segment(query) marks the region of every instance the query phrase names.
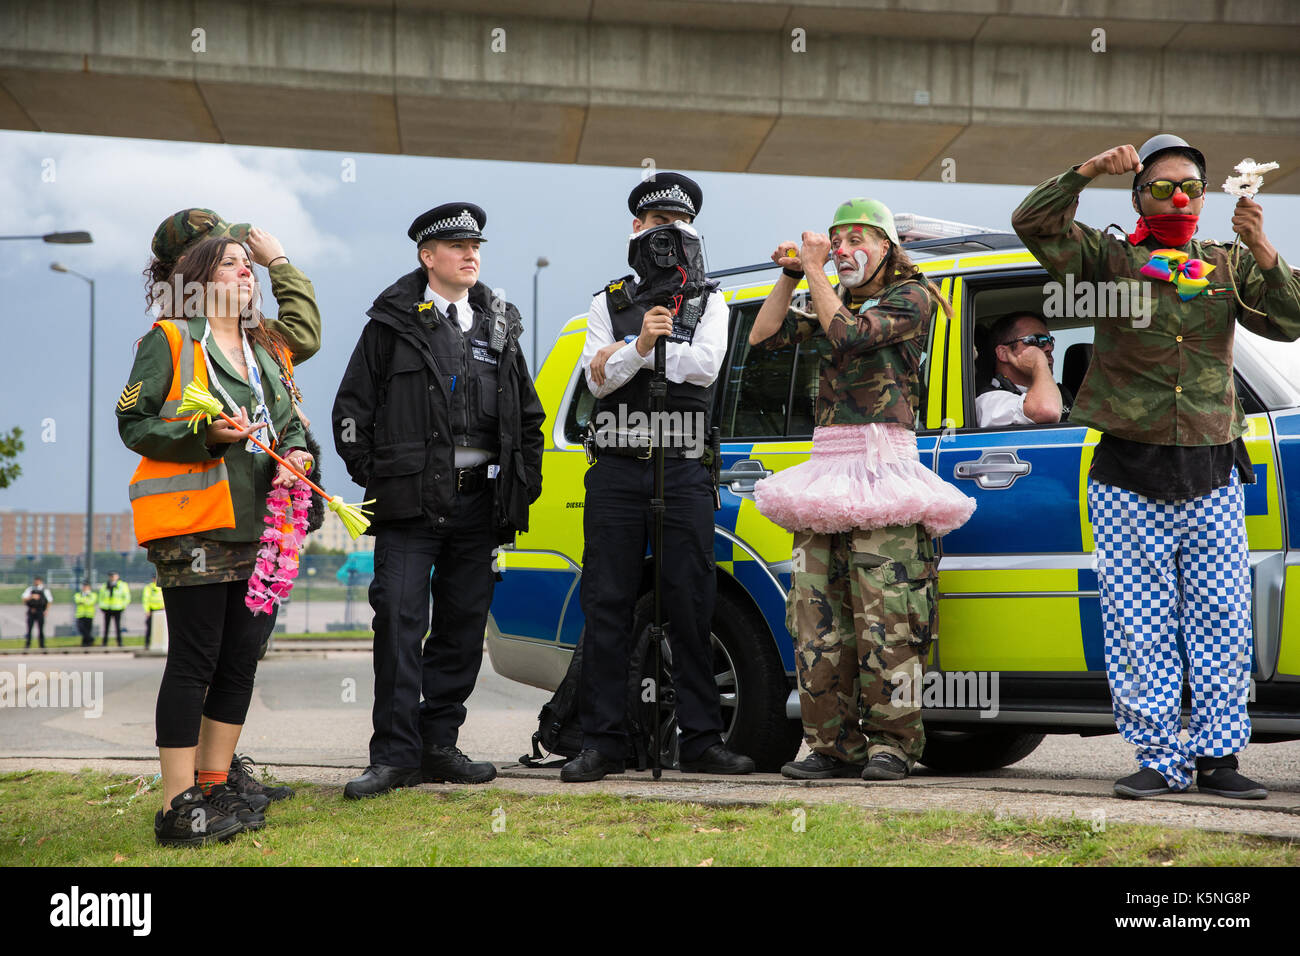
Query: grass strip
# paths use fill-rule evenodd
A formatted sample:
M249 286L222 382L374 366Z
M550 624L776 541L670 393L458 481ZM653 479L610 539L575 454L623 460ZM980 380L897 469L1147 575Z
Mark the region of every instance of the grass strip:
M340 787L299 784L294 798L270 806L266 828L221 845L189 850L161 849L154 844L151 823L161 801L158 789L142 790L150 780L85 770L75 773L38 771L0 774L0 865L123 866L433 866L437 865L892 866L1295 866L1300 864L1300 843L1263 837L1121 824L1099 827L1092 819L1016 818L949 811L901 812L842 806L803 806L788 800L761 807L724 807L637 799L605 794L528 795L487 787L440 793L409 789L361 802L345 801Z

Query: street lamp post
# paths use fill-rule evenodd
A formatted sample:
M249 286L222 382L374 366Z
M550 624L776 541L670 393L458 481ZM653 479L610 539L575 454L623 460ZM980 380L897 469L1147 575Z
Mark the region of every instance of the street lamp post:
M90 233L83 231L75 231L73 232L58 232L43 234L7 236L0 236L0 240L33 240L38 239L50 244L87 244L93 242Z
M536 268L533 279L532 334L532 356L531 371L534 377L538 374L538 327L539 323L538 306L538 283L541 270L549 265L547 257L539 257L536 262Z
M89 284L90 300L89 321L89 362L88 427L87 479L85 546L86 555L84 580L91 580L93 568L93 485L94 463L94 368L95 332L95 283L93 279L71 269L62 263L54 262L50 267L53 271L70 274L82 279Z

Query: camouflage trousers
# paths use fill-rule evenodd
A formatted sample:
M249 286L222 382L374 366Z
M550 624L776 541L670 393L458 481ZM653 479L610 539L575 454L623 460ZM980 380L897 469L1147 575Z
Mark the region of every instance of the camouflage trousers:
M795 636L799 694L805 738L813 751L857 764L880 752L890 753L912 766L921 755L925 741L921 710L906 693L894 694L899 687L920 687L924 657L936 635L937 564L931 540L920 524L832 534L794 533L792 587L787 600L787 629Z

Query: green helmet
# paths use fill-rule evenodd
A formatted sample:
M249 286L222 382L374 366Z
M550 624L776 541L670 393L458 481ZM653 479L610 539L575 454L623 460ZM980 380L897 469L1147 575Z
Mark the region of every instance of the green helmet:
M882 230L895 245L901 245L896 229L892 212L882 203L876 200L861 198L853 198L838 207L828 230L828 235L837 227L847 225L868 225Z

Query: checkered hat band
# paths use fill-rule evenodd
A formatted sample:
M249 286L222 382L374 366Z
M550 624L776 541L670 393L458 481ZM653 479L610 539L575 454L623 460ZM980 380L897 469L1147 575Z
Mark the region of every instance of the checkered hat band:
M427 226L417 234L416 239L417 244L429 236L437 232L454 229L462 229L477 232L480 228L479 224L467 210L463 210L460 214L454 217L439 220Z
M651 204L666 201L681 203L694 214L695 207L688 194L675 184L668 188L648 193L643 196L638 204L638 210Z

